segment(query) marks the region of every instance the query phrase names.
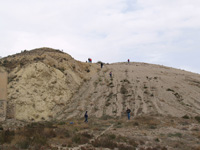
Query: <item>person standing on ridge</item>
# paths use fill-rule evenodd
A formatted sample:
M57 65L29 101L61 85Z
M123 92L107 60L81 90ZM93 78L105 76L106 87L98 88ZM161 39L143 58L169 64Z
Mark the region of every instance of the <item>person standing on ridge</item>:
M85 117L85 121L83 121L87 123L88 121L88 115L86 110L84 117Z
M127 112L128 120L130 120L130 113L131 111L128 107L126 111Z
M128 65L130 61L128 58Z
M103 68L103 63L101 61L101 68Z
M92 59L90 58L88 58L88 62L91 63L92 63Z

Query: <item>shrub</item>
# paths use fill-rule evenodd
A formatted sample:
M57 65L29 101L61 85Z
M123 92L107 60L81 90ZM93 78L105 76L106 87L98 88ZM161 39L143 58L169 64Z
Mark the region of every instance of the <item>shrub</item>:
M136 148L128 145L122 144L120 144L116 147L120 150L136 150Z
M117 147L117 144L107 137L102 137L104 138L97 139L91 144L95 147L100 147L113 149Z
M127 94L129 92L127 90L123 85L120 90L121 94Z
M72 138L72 142L78 144L84 144L89 142L89 139L86 137L80 134L76 134L78 135L74 135Z
M90 139L94 136L86 132L85 132L80 135L89 139Z
M14 76L9 76L8 79L8 83L12 82L17 76L18 75L12 75Z
M138 122L134 122L133 125L134 126L139 126L139 123Z
M169 91L173 92L175 91L169 88L165 91Z
M137 147L139 145L134 139L130 139L129 142L129 144L133 146L133 147Z
M175 134L170 133L169 132L168 137L177 137L181 138L182 136L182 134L180 133L173 133Z
M65 125L65 122L61 121L63 122L59 122L58 125Z
M64 136L67 138L71 136L70 132L67 130L65 131L64 132Z
M145 84L144 87L144 89L147 89L148 88Z
M196 116L195 118L200 124L200 116Z
M57 68L62 72L66 71L65 70L65 68L63 67L59 67L61 68Z
M109 139L114 140L116 137L117 136L113 134L109 134L111 135L108 135Z
M15 135L15 133L16 132L7 130L5 131L0 132L0 144L9 143L12 141Z
M150 125L149 128L152 129L156 129L158 127L155 125Z
M100 118L103 120L107 120L112 118L113 117L106 115L104 115Z
M47 137L45 135L41 134L36 134L36 136L35 134L32 142L36 144L42 145L46 145L47 143Z
M187 115L185 115L181 118L187 119L191 118Z
M28 149L30 144L30 142L27 138L26 140L18 142L17 145L19 148L24 149Z

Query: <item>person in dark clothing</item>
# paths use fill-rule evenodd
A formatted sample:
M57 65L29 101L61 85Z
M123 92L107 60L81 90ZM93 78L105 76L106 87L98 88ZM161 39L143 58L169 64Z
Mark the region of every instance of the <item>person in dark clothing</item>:
M128 58L128 65L130 61Z
M101 61L101 68L103 68L103 63Z
M87 123L88 121L88 115L86 110L84 117L85 117L85 121L83 121Z
M109 73L110 77L111 79L112 77L112 72Z
M88 58L88 62L91 63L92 63L92 59L90 58Z
M126 111L127 112L128 120L130 120L130 113L131 111L128 107Z

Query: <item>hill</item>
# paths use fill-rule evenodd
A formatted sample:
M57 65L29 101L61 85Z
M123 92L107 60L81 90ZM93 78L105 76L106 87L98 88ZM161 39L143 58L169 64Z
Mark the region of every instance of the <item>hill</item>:
M134 62L129 64L125 63L118 63L107 65L82 86L77 94L71 99L70 108L66 107L66 108L60 117L65 119L71 117L79 116L83 116L84 111L88 110L90 114L96 117L110 116L111 117L120 117L127 114L125 114L127 108L131 109L134 116L139 116L144 114L153 115L163 115L168 116L181 117L185 115L194 116L200 114L200 103L199 99L200 87L200 75L184 71L163 66L141 63L136 63ZM109 72L112 70L113 78L109 78Z
M86 149L96 150L94 149L145 150L199 150L200 128L200 75L193 73L159 65L133 62L129 63L121 63L105 64L101 70L100 64L85 63L75 60L69 55L58 50L47 48L41 48L28 51L24 51L18 54L6 57L0 60L0 70L6 70L8 73L8 95L7 120L0 124L0 149L69 149L73 150ZM83 114L88 110L89 120L88 124L83 122ZM127 120L126 111L127 107L131 109L131 120ZM112 71L112 78L108 75Z
M167 115L179 117L186 115L193 116L200 114L200 103L199 98L200 94L200 75L164 66L133 62L129 64L125 63L118 63L106 65L101 69L98 64L85 63L74 60L71 56L61 51L48 48L41 48L29 51L25 51L15 55L4 58L0 61L1 65L5 67L9 74L8 93L9 109L8 114L8 118L14 117L20 120L35 121L59 119L66 119L72 117L81 117L86 110L93 116L100 118L105 116L117 118L125 115L126 109L130 108L135 117L144 114L163 115ZM108 77L111 70L113 77Z
M7 118L12 118L14 117L19 120L35 121L48 120L54 119L55 114L60 111L61 108L67 106L69 103L69 101L84 82L90 78L96 71L95 65L87 63L83 63L75 60L69 55L61 51L48 48L42 48L29 51L24 51L21 53L11 56L5 58L0 61L0 64L6 69L9 74L8 81L8 109Z

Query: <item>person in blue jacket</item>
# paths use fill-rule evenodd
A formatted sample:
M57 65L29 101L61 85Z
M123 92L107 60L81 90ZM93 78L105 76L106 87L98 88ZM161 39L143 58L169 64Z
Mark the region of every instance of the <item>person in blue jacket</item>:
M130 113L131 111L128 107L126 111L127 112L128 120L130 120Z

